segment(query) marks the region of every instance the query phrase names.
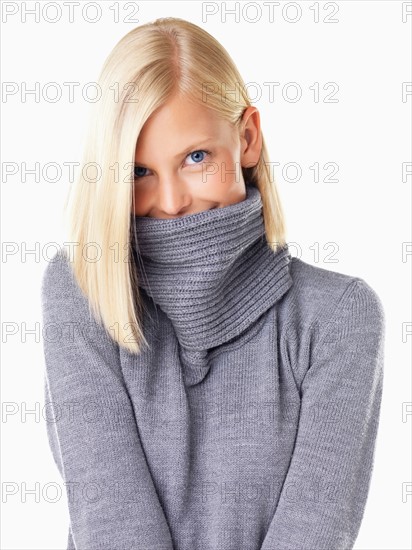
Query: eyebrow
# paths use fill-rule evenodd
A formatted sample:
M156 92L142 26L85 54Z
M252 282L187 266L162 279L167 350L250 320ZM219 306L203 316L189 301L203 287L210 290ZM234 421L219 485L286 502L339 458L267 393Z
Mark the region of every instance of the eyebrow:
M195 150L207 143L208 143L214 140L211 136L200 141L195 142L194 144L188 147L183 151L182 152L175 155L174 158L179 158L177 157L185 156L191 152L193 150ZM136 162L135 160L135 165L141 167L147 167L144 163Z

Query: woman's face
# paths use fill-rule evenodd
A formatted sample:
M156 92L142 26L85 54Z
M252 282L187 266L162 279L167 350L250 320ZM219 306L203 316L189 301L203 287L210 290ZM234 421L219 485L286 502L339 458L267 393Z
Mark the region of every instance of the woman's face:
M135 155L134 208L134 215L158 218L174 218L236 203L245 199L246 193L242 171L242 167L254 166L258 161L262 145L259 114L256 108L251 106L246 109L243 115L243 134L239 136L229 123L218 118L213 112L202 105L197 105L179 98L176 96L155 112L145 123L138 138Z

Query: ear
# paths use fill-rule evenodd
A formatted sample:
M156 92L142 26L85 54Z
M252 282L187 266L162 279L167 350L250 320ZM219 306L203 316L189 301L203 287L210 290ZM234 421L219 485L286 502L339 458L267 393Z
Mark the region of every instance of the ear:
M253 106L248 106L245 110L242 116L240 136L241 150L240 162L242 167L247 168L252 167L256 165L260 157L262 146L262 139L260 123L260 115L258 109Z

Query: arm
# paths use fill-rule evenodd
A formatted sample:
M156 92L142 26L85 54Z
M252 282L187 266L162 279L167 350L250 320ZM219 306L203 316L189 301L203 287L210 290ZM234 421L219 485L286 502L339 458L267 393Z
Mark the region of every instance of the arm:
M42 283L43 344L46 370L44 381L47 417L47 432L52 453L66 488L70 521L67 547L82 550L173 550L171 535L142 448L131 402L121 371L118 346L89 313L88 302L75 282L67 259L63 255L46 267Z
M379 418L383 378L384 315L381 303L374 290L361 279L357 279L348 286L329 324L324 328L313 354L313 360L302 381L300 419L294 451L276 510L260 550L345 550L352 549L361 524L369 488Z

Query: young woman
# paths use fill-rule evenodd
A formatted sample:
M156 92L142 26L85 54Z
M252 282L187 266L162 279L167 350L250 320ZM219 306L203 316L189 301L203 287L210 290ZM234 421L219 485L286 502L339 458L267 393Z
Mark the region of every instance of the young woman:
M384 312L378 295L363 279L313 266L289 254L281 205L269 166L258 110L250 103L240 75L225 49L203 29L183 19L163 18L135 28L120 40L108 57L99 80L103 99L96 105L84 156L84 169L70 195L70 247L46 268L42 284L46 398L52 412L47 428L52 453L66 486L70 521L68 548L86 550L242 550L351 549L356 541L368 495L380 409L383 377Z

